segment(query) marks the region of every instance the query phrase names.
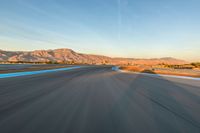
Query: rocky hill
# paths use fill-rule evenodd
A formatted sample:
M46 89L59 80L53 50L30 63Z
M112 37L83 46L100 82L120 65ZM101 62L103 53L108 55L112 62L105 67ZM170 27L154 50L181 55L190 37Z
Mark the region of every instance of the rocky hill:
M116 64L120 65L125 64L139 64L150 65L163 64L161 63L168 64L184 64L188 62L181 60L173 58L169 58L149 59L144 59L124 58L113 58L105 56L98 55L94 55L78 53L70 49L66 49L65 47L65 49L45 50L25 51L8 51L0 50L0 61L3 62L39 62L43 63L47 62L60 63L71 63L90 64L112 64L116 65Z

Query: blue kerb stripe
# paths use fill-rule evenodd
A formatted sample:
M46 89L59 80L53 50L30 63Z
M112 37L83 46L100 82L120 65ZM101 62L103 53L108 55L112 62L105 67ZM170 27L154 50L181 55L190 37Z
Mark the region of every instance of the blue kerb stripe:
M32 75L45 73L52 72L60 71L69 70L75 69L83 67L84 66L77 66L73 67L63 68L54 69L46 70L32 71L20 72L10 73L0 74L0 78L4 78L15 77L21 76Z

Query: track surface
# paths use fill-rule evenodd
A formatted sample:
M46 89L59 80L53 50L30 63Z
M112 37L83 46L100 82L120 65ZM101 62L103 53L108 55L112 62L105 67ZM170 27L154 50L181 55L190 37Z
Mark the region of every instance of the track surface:
M82 68L74 70L42 74L12 78L0 79L0 133L151 133L200 133L200 82L191 80L159 77L151 77L143 75L124 73L113 71L112 72L111 67L92 67L90 68Z

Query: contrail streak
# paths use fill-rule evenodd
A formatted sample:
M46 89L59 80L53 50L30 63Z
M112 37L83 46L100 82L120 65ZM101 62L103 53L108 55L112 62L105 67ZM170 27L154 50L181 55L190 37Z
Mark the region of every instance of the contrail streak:
M121 12L121 0L118 0L118 38L120 41L121 37L121 23L122 19Z

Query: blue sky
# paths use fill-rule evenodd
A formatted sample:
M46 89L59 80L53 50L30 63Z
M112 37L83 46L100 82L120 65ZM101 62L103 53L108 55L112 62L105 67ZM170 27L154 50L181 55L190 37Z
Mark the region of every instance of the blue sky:
M1 0L0 7L0 49L9 50L26 50L45 49L66 48L70 48L78 52L96 54L101 54L113 57L124 57L145 58L174 57L187 60L196 61L200 60L200 0Z

